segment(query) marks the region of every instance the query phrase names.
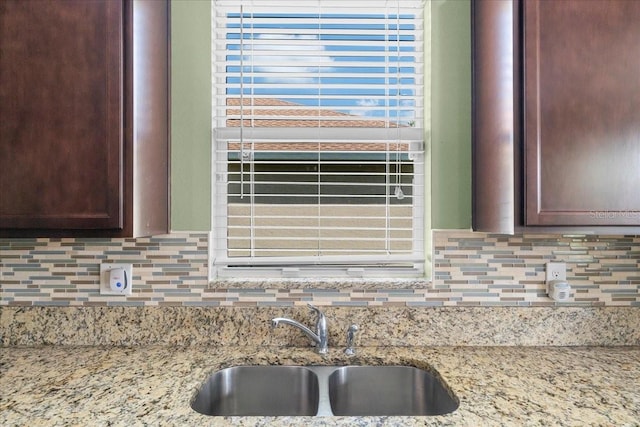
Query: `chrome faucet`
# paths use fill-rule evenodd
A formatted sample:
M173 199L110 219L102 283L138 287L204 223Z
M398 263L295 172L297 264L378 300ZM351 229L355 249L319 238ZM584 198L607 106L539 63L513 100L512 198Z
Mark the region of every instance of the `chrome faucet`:
M278 317L271 320L272 326L273 328L277 327L279 323L283 323L298 328L314 342L316 347L316 352L320 354L326 354L328 351L328 340L327 323L325 315L316 307L310 304L307 304L311 309L317 313L316 327L316 331L315 333L309 328L294 320L287 318L282 318Z

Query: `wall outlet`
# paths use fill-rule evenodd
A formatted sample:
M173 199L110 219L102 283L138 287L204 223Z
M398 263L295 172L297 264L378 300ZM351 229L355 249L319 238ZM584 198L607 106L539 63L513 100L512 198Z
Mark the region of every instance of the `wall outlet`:
M566 263L562 262L548 262L546 265L546 281L547 283L553 280L559 280L566 281Z
M127 296L132 295L132 264L104 263L100 265L100 295L120 295Z

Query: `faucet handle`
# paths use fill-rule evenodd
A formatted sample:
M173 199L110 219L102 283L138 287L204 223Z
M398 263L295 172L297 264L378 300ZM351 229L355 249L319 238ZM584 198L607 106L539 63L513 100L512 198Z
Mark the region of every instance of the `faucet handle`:
M347 333L347 347L344 351L344 353L348 356L354 356L355 354L354 344L355 338L355 334L358 330L359 329L357 325L353 324L348 328Z
M307 303L307 305L311 310L316 312L319 315L317 316L323 315L323 314L320 309L313 305L309 303Z
M307 303L307 306L313 311L317 314L317 323L324 322L325 322L325 316L323 312L320 309L313 305L309 303Z
M317 351L322 354L327 353L328 340L328 336L327 321L325 316L323 312L319 309L311 304L307 303L309 308L316 312L317 316L316 323L316 333L319 338L320 342L318 345L319 350Z

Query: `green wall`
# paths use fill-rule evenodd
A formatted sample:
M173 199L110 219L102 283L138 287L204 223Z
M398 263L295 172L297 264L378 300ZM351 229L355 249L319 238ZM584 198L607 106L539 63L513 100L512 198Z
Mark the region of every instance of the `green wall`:
M211 25L210 2L205 0L173 0L171 4L172 87L171 156L171 228L175 231L205 231L210 229L211 205L210 149L211 133ZM469 228L471 223L471 123L470 0L434 0L427 3L431 8L432 22L432 66L431 109L432 125L430 154L432 163L431 184L431 228Z
M211 153L210 149L211 129L211 6L209 1L197 0L172 0L171 5L171 185L171 229L177 231L205 231L210 229L211 207Z
M431 4L432 8L432 49L431 116L432 120L431 149L432 164L431 179L432 229L442 229L471 228L471 59L470 0L433 0Z

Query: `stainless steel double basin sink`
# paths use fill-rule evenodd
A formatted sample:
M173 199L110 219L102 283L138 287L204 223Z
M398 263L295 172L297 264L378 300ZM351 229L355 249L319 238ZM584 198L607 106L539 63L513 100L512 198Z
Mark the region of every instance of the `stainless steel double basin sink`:
M438 376L418 368L406 366L293 366L266 365L262 366L240 366L222 369L212 374L204 383L192 401L191 407L199 413L215 416L419 416L442 415L455 411L459 404L458 400L447 388Z

